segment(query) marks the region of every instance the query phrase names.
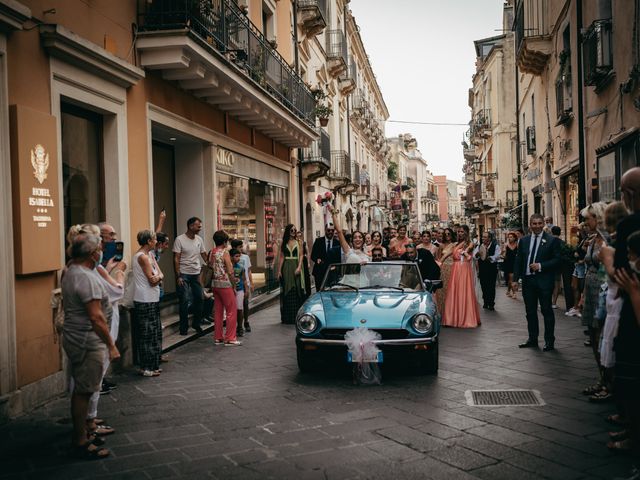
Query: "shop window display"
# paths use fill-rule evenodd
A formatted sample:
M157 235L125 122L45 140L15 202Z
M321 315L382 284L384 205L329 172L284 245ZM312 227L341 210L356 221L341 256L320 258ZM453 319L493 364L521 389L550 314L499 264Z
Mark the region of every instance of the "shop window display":
M218 228L224 230L233 238L242 239L248 247L248 254L251 260L255 291L255 296L278 288L275 271L278 249L287 219L286 203L287 189L269 184L266 182L228 174L218 173L218 216Z

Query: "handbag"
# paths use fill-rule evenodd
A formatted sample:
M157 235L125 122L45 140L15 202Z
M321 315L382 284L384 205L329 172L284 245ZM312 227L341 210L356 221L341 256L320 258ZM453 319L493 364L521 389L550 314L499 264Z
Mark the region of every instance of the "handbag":
M134 309L134 302L135 284L134 277L132 269L129 269L126 274L124 288L124 292L123 296L120 301L119 304L126 308L130 309Z
M210 288L212 284L213 280L214 272L212 265L212 260L213 250L211 250L208 255L208 262L201 267L200 278L201 283L204 288Z

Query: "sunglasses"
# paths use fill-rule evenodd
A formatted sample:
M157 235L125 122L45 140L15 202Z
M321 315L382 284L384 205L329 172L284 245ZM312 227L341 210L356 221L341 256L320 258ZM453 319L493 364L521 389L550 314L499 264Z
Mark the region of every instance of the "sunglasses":
M379 258L383 258L383 255L373 255L372 258L374 259Z

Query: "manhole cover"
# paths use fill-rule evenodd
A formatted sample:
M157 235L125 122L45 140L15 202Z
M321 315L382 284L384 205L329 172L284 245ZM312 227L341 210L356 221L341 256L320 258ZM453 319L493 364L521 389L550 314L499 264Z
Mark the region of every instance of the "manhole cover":
M465 392L468 405L473 406L540 406L545 404L541 397L540 392L536 390L469 390Z

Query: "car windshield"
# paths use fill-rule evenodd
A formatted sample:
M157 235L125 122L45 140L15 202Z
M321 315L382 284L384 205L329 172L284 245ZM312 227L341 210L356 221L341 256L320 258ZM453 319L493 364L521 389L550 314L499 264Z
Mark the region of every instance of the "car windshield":
M364 264L335 264L330 267L323 285L323 291L352 291L365 289L395 291L422 291L423 287L417 265L412 263L403 264L387 263L368 263Z

